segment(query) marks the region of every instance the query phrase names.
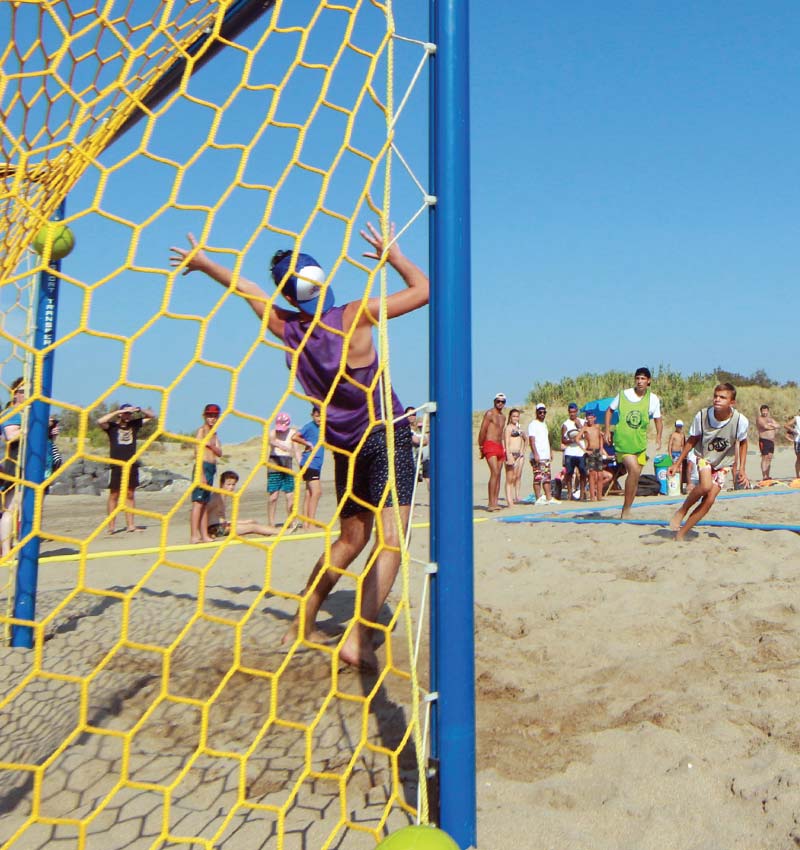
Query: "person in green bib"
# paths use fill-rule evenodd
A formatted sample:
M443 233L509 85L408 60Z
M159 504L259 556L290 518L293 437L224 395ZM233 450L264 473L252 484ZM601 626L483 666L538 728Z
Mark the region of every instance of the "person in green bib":
M606 441L611 441L611 422L614 411L619 410L619 420L613 435L613 444L616 451L617 461L624 466L627 474L625 483L623 505L621 515L622 519L630 518L632 505L637 491L639 479L647 458L647 432L650 419L654 421L656 429L656 452L660 451L662 443L662 431L663 427L659 397L650 391L651 373L647 367L640 367L635 371L634 386L620 392L612 401L605 413L605 431Z

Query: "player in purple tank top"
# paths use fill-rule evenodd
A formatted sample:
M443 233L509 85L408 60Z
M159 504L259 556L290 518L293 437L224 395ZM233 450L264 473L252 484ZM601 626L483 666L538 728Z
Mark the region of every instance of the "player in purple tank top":
M380 317L380 297L335 307L333 293L316 261L307 254L279 251L273 258L271 272L275 283L295 311L270 305L265 290L211 259L200 248L192 233L188 235L191 248L171 247L170 265L184 269L184 274L197 270L243 295L260 320L268 309L268 329L289 348L286 365L291 365L295 350L299 350L297 377L308 395L322 404L324 442L334 450L341 533L330 549L330 562L326 565L324 555L319 558L306 585L303 640L317 643L330 642L331 636L316 627L317 614L341 575L368 545L377 514L383 532L367 562L372 565L363 582L359 620L339 648L339 659L367 672L378 670L369 630L393 586L400 564L400 533L407 527L415 474L410 431L399 399L392 393L392 417L395 423L395 473L402 530L396 526L390 499L379 513L363 505L380 505L388 478L388 454L379 389L365 392L377 374L379 363L372 332ZM387 262L401 276L406 288L387 296L385 308L389 319L399 317L429 303L429 281L424 272L403 254L394 239L393 225L388 244L370 223L360 234L373 249L362 256ZM282 642L294 642L300 630L300 611ZM349 466L353 466L353 493L359 501L345 497ZM347 332L346 375L339 375ZM323 324L315 323L315 317L323 317Z

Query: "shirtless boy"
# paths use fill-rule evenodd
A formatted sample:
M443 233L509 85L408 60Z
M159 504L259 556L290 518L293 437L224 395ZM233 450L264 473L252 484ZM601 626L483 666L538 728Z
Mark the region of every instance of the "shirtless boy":
M724 485L731 468L736 464L738 481L747 488L749 484L745 470L747 447L748 420L733 407L737 391L731 383L721 383L715 387L712 406L698 412L690 429L690 434L678 459L669 469L669 474L676 474L690 450L694 449L697 459L699 482L687 496L682 506L674 514L669 527L676 532L676 540L684 540L688 531L707 514ZM689 509L698 504L690 514Z
M215 429L222 409L216 404L206 404L203 413L204 424L196 431L195 438L198 442L196 468L199 473L199 479L202 483L193 490L191 498L192 503L190 518L190 543L211 542L213 538L209 537L207 509L212 494L208 487L213 486L218 458L222 456L222 445Z
M686 436L684 430L684 424L682 420L678 419L675 423L675 429L669 439L667 449L674 463L680 455L686 441ZM685 461L681 466L681 492L683 492L683 486L687 481L686 470L687 465Z
M281 529L275 526L265 526L252 519L237 518L235 524L227 518L226 503L235 491L240 476L234 471L228 470L220 475L220 487L224 492L224 496L214 492L209 501L206 512L208 533L211 538L220 538L232 535L240 536L250 534L269 536L277 534Z
M501 482L501 473L505 459L504 434L506 422L503 412L506 402L506 396L502 392L495 395L493 407L485 412L478 436L478 444L481 458L485 458L489 467L490 475L488 486L488 511L496 511L502 509L498 502Z
M596 421L596 414L588 411L585 423L577 435L577 439L585 444L586 452L585 457L588 474L589 496L590 501L602 501L603 443L603 431Z
M761 463L762 481L768 480L770 477L771 462L774 454L775 440L780 425L771 415L769 405L762 405L760 408L760 414L756 420L756 425L759 437L759 449L761 457Z

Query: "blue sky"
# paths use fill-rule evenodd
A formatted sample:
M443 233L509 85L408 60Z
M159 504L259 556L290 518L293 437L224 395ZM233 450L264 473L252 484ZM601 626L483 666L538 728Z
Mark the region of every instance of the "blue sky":
M800 5L792 2L577 2L567 3L472 3L472 115L474 406L485 407L500 388L516 401L522 400L535 382L580 373L670 364L682 372L710 370L717 365L748 374L761 367L779 381L798 378L791 351L798 313L800 130ZM480 318L495 315L493 326Z
M764 6L735 2L494 3L472 0L471 13L473 399L478 410L500 389L519 403L535 383L581 372L664 364L685 372L722 366L745 374L762 368L778 380L795 379L793 348L798 302L800 5L779 0ZM136 168L122 163L143 137L142 124L109 150L104 162L113 169L101 206L116 219L87 212L72 224L79 243L63 269L83 283L102 281L93 291L86 333L67 342L56 358L56 394L74 403L88 404L101 398L162 406L158 393L114 385L121 368L128 366L128 381L162 385L177 381L165 418L170 430L194 430L205 402L233 403L242 414L223 423L222 439L243 440L258 429L247 417L266 417L282 406L303 421L308 405L287 394L282 353L258 341L258 325L245 304L221 297L220 287L194 274L167 286L167 249L208 220L200 210L168 210L143 224L167 202L175 171L156 159ZM265 264L286 239L258 228L267 195L259 190L236 190L215 215L208 243L229 250L248 250L243 273L267 285ZM404 403L419 404L427 397L427 310L391 323L392 376ZM179 161L210 129L214 112L199 104L182 103L159 124L147 147L162 159ZM209 204L232 180L239 153L207 150L189 170L177 198L185 205ZM398 144L424 185L426 180L427 92L424 77L398 126ZM334 173L329 194L332 206L362 225L375 217L357 203L365 177L364 161L348 153ZM320 191L320 179L295 168L275 202L272 221L299 228ZM262 92L240 97L220 123L218 139L225 144L247 141L270 103ZM355 261L362 250L356 237L342 250L343 229L334 219L316 217L303 246L328 269L343 250ZM276 181L294 136L275 131L255 148L244 177L255 184ZM192 94L219 102L242 67L242 56L224 52L192 81ZM303 160L326 169L344 129L339 115L322 112L304 148ZM309 42L309 57L329 60L344 17L328 9ZM420 205L420 193L396 161L392 217L406 221ZM427 2L404 0L395 9L400 33L427 38ZM320 75L308 70L282 99L280 116L308 109ZM366 276L353 262L344 262L333 281L339 303L359 296ZM62 289L61 336L79 328L84 290L69 284ZM364 64L354 55L342 67L333 91L340 102L353 103ZM297 37L287 34L274 42L255 79L265 82L296 49ZM402 242L405 252L426 267L427 225L423 214ZM370 151L381 118L366 104L353 135L356 146ZM69 214L80 214L97 190L97 175L87 174L69 198ZM398 90L409 79L422 54L415 45L398 45ZM132 231L121 219L141 225L134 261L148 270L119 272ZM285 23L307 21L316 3L302 0L286 5ZM377 21L367 15L356 34L365 44L377 35ZM97 334L138 335L125 360L123 343ZM198 339L208 364L189 364ZM231 369L241 363L240 383L232 389ZM150 326L147 319L161 308L170 311ZM254 27L241 40L251 45L260 33ZM217 308L204 333L200 318Z

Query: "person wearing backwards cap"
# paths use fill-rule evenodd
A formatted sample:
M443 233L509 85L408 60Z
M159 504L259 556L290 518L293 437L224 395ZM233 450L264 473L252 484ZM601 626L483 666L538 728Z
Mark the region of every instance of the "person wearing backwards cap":
M215 539L208 532L208 506L212 493L208 488L213 486L217 467L217 459L222 456L222 446L216 428L221 412L220 406L213 403L205 404L203 412L203 425L196 431L197 451L193 479L201 482L191 493L190 543L211 542Z
M303 602L303 633L299 611L282 642L291 644L297 637L318 642L331 638L315 628L318 611L342 573L364 549L371 538L376 512L369 507L383 506L378 518L381 527L362 587L359 618L338 649L339 660L362 670L377 670L377 660L369 632L394 582L400 563L400 529L396 527L390 497L383 501L390 472L380 382L376 380L379 364L372 331L380 320L381 298L374 297L336 306L333 292L319 264L310 255L293 251L277 251L271 262L271 275L278 289L294 310L274 306L262 288L209 258L189 233L190 249L172 247L171 266L184 268L184 274L196 270L244 296L260 320L266 313L268 330L286 346L287 367L296 367L296 376L309 397L322 406L324 444L333 448L337 497L340 504L341 536L331 545L329 557L321 556L308 579ZM429 280L423 271L403 255L391 229L387 243L371 223L360 233L372 249L362 256L387 263L399 274L406 287L387 296L384 307L389 320L404 315L429 303ZM411 432L398 397L392 392L392 415L395 420L395 474L402 530L407 526L414 483L414 468ZM345 497L350 469L354 499Z
M488 496L488 511L494 511L500 510L499 497L501 482L501 475L506 455L504 445L505 418L503 412L507 400L505 394L501 392L495 395L492 407L485 412L478 435L478 445L481 458L486 459L489 469Z
M110 459L117 462L111 464L107 513L109 517L108 534L115 534L116 515L115 511L119 503L123 467L128 466L127 501L126 507L130 509L126 512L127 532L136 532L135 516L132 512L135 507L135 492L139 483L139 462L129 463L136 453L138 433L144 424L155 419L156 415L151 409L136 407L129 403L122 403L118 409L98 418L97 423L99 427L107 432L110 446Z

